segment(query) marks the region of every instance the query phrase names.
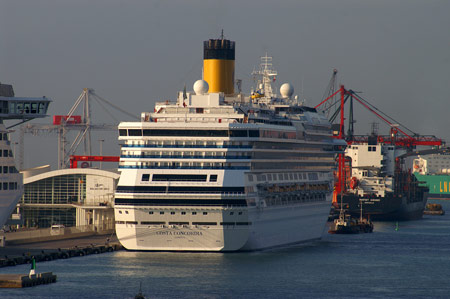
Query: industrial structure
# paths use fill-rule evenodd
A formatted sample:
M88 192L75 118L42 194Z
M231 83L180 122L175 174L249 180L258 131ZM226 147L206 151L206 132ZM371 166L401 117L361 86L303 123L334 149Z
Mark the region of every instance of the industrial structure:
M344 205L347 212L354 214L359 214L361 218L363 213L381 220L402 220L417 219L422 217L428 194L428 188L421 186L415 177L411 173L411 167L405 166L405 158L419 146L439 146L443 144L442 140L433 136L419 135L381 111L353 91L345 89L343 85L338 90L315 107L317 109L328 109L322 105L336 95L340 94L340 106L329 119L333 123L340 114L340 119L334 127L334 135L339 139L345 139L348 145L345 153L339 154L338 159L339 166L336 174L333 201L333 205L339 210L339 219L344 217ZM354 135L353 103L354 100L390 126L390 134L386 136L380 135L375 130L369 135ZM348 99L350 104L347 134L344 133L344 106Z
M114 224L114 213L113 209L114 193L120 174L116 172L87 168L73 168L50 171L50 166L47 165L23 171L24 179L24 194L18 205L24 227L34 227L45 228L56 224L68 227L75 226L79 227L92 226L92 230L101 230L112 229Z
M19 141L19 153L18 162L20 171L24 168L24 135L29 133L35 135L56 133L58 136L58 168L62 169L70 167L70 156L75 154L80 145L83 144L83 155L92 155L92 149L91 130L113 131L117 130L117 124L92 124L91 101L95 101L112 117L105 104L127 115L133 119L140 119L136 116L131 114L96 94L94 90L89 88L85 88L72 107L66 115L57 115L53 116L53 124L26 124L21 126ZM68 136L68 131L75 131L77 134L74 140L70 142ZM80 107L83 109L82 115L75 115L75 111Z
M119 162L119 156L103 156L100 142L100 156L92 156L91 130L117 131L117 124L92 124L91 102L95 101L113 118L112 114L107 110L106 104L132 118L138 118L125 111L96 94L93 89L85 88L72 107L66 115L54 115L52 124L22 124L20 128L18 158L18 168L24 176L23 186L24 191L12 219L9 220L8 225L17 225L30 228L35 227L44 228L56 224L68 227L74 226L81 227L87 226L97 230L114 229L114 215L113 211L114 197L114 192L119 176L118 171L107 171L91 168L93 161L101 162ZM35 135L56 133L58 137L58 170L51 171L49 165L24 170L24 136L29 133ZM74 140L70 141L68 134L71 130L77 133ZM84 111L80 115L74 114L79 107ZM78 156L74 154L81 149L83 156ZM81 161L81 168L77 168L77 161Z

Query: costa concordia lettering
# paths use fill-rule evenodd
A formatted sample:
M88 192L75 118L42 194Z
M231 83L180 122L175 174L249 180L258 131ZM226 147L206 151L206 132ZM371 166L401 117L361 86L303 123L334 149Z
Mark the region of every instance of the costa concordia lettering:
M344 151L346 142L332 138L331 125L325 117L314 109L303 105L294 95L291 84L282 84L279 97L272 87L277 72L271 69L272 57L263 57L260 70L253 74L258 77L257 88L248 96L234 91L235 42L223 39L204 41L204 78L195 82L192 91L179 91L176 101L157 102L153 112L142 112L141 122L123 122L119 124L119 139L122 144L119 168L121 175L115 195L116 233L123 247L132 250L185 251L224 251L253 250L319 239L325 226L331 205L333 175L336 154Z
M202 232L200 231L157 231L156 234L159 235L189 235L187 236L196 235L202 235Z

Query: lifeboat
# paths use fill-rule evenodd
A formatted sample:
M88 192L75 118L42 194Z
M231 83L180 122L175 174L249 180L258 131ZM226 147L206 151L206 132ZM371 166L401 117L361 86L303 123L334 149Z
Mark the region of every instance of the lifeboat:
M356 177L352 177L350 183L350 187L353 191L358 185L358 179Z

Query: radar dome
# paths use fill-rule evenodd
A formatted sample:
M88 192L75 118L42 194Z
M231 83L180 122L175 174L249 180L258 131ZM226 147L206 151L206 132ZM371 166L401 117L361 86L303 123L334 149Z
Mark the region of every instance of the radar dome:
M294 87L289 83L284 83L280 88L280 93L283 98L290 98L294 92Z
M209 86L207 82L203 80L198 80L194 83L193 87L194 91L197 95L201 95L207 93L209 89Z

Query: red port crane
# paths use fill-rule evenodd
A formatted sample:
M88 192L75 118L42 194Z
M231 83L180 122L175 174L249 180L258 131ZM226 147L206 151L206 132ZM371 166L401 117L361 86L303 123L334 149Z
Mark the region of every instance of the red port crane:
M340 109L338 110L331 116L330 121L333 122L338 114L340 114L340 126L338 138L345 138L348 144L357 143L362 143L367 142L368 136L363 136L353 135L353 100L357 101L364 107L390 126L390 136L378 136L378 142L385 144L391 144L412 149L416 146L439 146L443 145L442 139L429 135L420 135L413 132L406 127L385 114L353 91L345 89L344 85L341 85L337 91L325 99L315 107L316 109L320 107L329 100L340 93L341 97ZM346 136L344 133L344 105L349 98L350 100L349 130ZM404 131L409 130L412 134L409 134Z
M364 107L390 126L390 135L386 136L380 135L377 136L378 143L389 144L400 146L412 151L417 146L441 146L444 144L442 139L432 136L419 135L413 132L406 127L384 113L371 104L353 91L345 89L344 85L341 85L339 89L313 108L325 107L326 106L328 110L333 105L323 105L340 93L340 106L330 118L330 123L334 122L338 114L340 114L339 133L334 135L336 138L345 139L349 145L356 143L367 143L369 136L365 135L354 135L353 124L354 124L353 113L353 100L357 101ZM340 194L346 190L346 179L349 175L349 163L345 158L345 154L339 154L338 161L338 168L337 179L335 183L335 190L334 195ZM344 133L344 106L348 99L350 99L349 122L349 126L347 134ZM413 134L406 134L406 130L410 131ZM337 200L334 198L333 201Z
M78 161L86 161L93 162L91 161L100 162L119 162L120 158L119 156L96 156L88 155L90 156L84 155L71 155L70 158L70 168L77 168L78 164Z

